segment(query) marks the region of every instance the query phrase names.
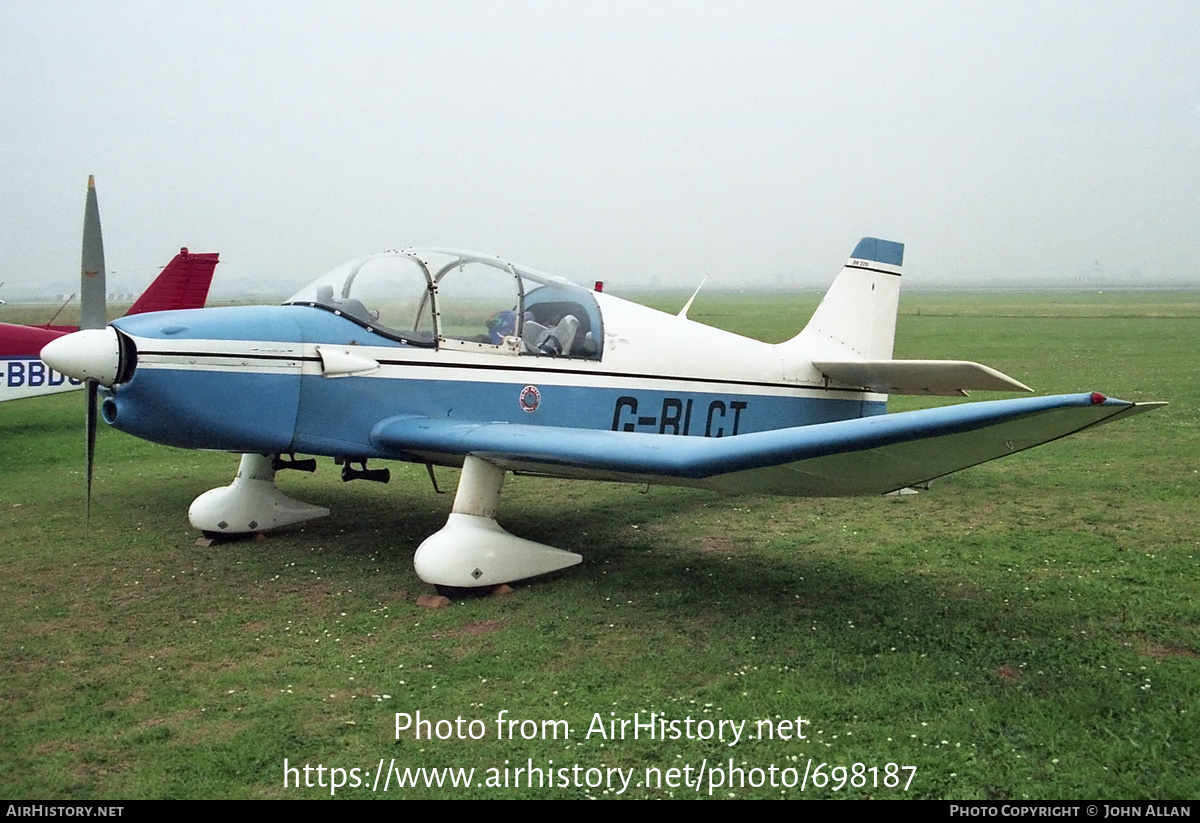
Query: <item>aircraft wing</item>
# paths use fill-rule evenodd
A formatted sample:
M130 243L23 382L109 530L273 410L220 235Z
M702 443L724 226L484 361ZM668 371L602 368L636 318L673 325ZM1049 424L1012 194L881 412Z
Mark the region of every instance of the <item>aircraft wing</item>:
M732 492L750 492L805 496L843 496L890 492L1036 446L1103 423L1157 408L1161 403L1134 404L1092 393L974 403L719 438L710 438L536 426L523 424L468 422L403 415L384 419L371 431L374 445L395 458L454 464L470 453L508 470L560 477L703 487Z

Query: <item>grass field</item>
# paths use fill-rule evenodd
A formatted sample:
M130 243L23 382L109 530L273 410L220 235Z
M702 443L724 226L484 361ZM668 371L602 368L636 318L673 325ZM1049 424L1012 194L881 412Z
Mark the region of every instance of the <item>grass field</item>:
M329 797L330 766L357 770L368 786L339 788L338 797L708 797L710 787L642 786L648 768L695 776L701 763L743 770L744 784L713 788L713 797L1194 798L1200 795L1200 506L1200 293L917 294L902 298L896 357L978 359L1046 393L1099 390L1128 400L1170 400L1170 407L945 478L915 497L822 500L719 496L691 490L509 478L498 520L513 533L583 553L584 564L500 598L462 601L437 612L420 608L411 552L445 520L453 495L435 495L423 468L394 463L392 484L343 483L327 460L316 475L281 474L284 491L334 510L330 517L266 539L196 548L185 510L197 493L230 482L237 457L156 447L105 428L100 432L90 540L83 540L81 394L0 405L0 793L6 798ZM772 342L796 333L820 296L701 294L692 318ZM594 718L631 720L635 712L681 721L747 721L741 741L612 739L587 734ZM369 790L382 757L384 766L476 769L472 786ZM396 711L428 718L485 722L482 740L395 738ZM569 723L570 739L497 740L496 717ZM530 762L539 769L571 769L568 786L513 787L513 770ZM805 740L751 739L758 721L800 717ZM292 767L310 764L326 788L285 788L284 758ZM572 785L612 769L635 770L627 790ZM675 312L687 295L655 295L646 301ZM896 397L893 412L946 401ZM806 772L806 788L769 785ZM452 490L457 472L439 469L440 484Z

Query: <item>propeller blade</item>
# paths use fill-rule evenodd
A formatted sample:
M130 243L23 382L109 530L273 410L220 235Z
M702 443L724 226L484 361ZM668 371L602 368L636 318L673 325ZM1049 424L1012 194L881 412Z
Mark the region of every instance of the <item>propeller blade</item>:
M94 177L89 175L83 230L81 257L81 288L80 293L81 329L102 329L107 325L105 300L106 296L105 267L102 235ZM85 540L90 536L90 509L96 441L99 383L94 379L86 379L86 475L85 508Z
M92 378L86 381L86 489L85 498L85 540L90 535L90 510L97 427L97 407L99 383Z
M106 324L106 288L104 255L97 196L93 176L89 176L83 231L81 262L81 289L80 293L81 329L103 328Z

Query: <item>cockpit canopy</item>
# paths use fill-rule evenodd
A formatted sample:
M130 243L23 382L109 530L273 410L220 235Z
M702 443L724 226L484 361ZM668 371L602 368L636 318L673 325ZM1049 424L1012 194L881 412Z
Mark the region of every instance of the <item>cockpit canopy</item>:
M600 360L603 349L602 316L592 292L561 278L527 269L494 257L456 251L404 249L375 254L345 263L291 297L286 304L310 305L332 311L379 334L415 346Z

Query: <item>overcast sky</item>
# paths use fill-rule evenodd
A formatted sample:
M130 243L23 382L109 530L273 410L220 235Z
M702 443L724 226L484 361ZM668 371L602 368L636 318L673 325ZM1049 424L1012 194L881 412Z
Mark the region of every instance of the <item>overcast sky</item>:
M396 246L450 246L494 253L575 279L694 284L706 271L720 278L831 277L861 235L905 241L907 271L913 278L1067 276L1091 266L1149 277L1195 273L1200 245L1200 2L702 3L609 2L238 3L5 0L0 7L0 276L3 298L40 279L54 291L76 290L86 175L96 175L111 288L141 288L180 246L222 253L215 288L225 294L265 284L287 294L348 258Z

